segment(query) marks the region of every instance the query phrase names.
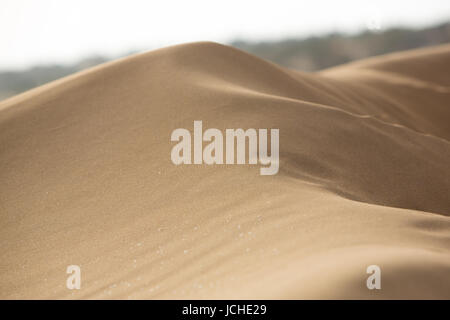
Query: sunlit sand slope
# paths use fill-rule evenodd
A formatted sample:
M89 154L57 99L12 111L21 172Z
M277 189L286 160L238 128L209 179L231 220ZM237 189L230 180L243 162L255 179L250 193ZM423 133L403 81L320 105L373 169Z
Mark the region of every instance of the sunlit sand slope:
M272 298L450 298L450 45L379 57L312 74L291 71L232 48L212 43L195 43L158 50L103 65L38 88L0 103L0 298ZM171 160L171 132L179 127L193 131L193 120L202 120L205 128L278 128L280 133L280 167L277 175L260 176L259 165L174 165ZM66 289L67 265L80 265L82 274L81 290ZM378 265L381 269L381 290L367 290L367 266Z

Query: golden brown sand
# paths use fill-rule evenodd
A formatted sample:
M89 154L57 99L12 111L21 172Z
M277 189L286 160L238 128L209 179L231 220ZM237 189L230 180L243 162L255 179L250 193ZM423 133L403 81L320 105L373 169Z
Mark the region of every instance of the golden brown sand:
M288 70L229 47L211 43L195 43L158 50L109 63L38 88L0 103L0 298L359 298L450 298L450 45L383 56L311 74ZM180 127L192 130L193 120L202 120L205 128L280 128L280 172L273 176L259 176L259 165L175 166L170 160L172 130ZM382 267L381 290L366 289L366 267L373 264ZM82 290L66 289L67 265L80 265L82 273Z

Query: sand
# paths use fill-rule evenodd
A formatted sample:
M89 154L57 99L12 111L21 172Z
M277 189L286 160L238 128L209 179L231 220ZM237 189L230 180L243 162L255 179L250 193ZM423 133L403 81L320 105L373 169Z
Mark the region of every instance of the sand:
M380 56L316 73L305 73L288 70L235 49L214 43L191 43L148 52L92 68L0 102L0 299L61 299L220 299L224 298L309 299L450 298L450 76L450 45ZM261 176L256 165L174 165L171 161L171 132L178 127L192 130L193 120L201 120L207 128L280 128L280 167L277 175ZM80 291L66 289L67 265L80 265L82 282ZM381 290L367 290L367 266L378 265L381 269Z

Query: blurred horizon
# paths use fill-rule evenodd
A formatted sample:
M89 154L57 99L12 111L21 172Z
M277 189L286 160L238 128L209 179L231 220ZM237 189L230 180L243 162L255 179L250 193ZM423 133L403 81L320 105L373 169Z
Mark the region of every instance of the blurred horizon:
M369 30L376 33L393 28L420 29L450 21L450 1L444 0L413 1L401 0L380 0L368 4L357 0L334 1L330 0L300 1L281 0L274 2L263 0L251 0L247 1L231 0L225 3L203 0L191 2L172 0L161 2L152 2L136 0L118 1L96 0L69 0L65 1L49 0L3 0L0 12L0 34L2 38L0 45L0 71L22 71L37 65L69 65L83 59L98 55L110 59L125 55L131 52L146 51L181 43L200 41L213 41L221 43L231 43L239 40L252 43L325 36L333 32L350 36Z
M305 1L279 0L275 3L267 0L230 0L225 3L203 0L188 2L180 0L169 0L161 2L152 2L137 0L118 1L98 0L63 0L2 0L0 21L0 100L73 73L105 62L133 54L187 42L212 41L230 45L286 67L306 71L314 71L375 55L450 42L450 0L404 1L381 0L369 4L356 0L327 0Z
M236 40L227 44L283 66L303 71L314 71L373 56L399 51L446 43L450 43L450 21L430 27L421 29L403 28L392 28L382 31L376 30L359 32L355 34L331 33L321 36L313 36L299 39L291 38L281 39L277 41L254 41ZM97 55L86 57L72 64L53 64L39 65L19 71L0 71L0 101L25 91L90 67L112 60L133 54L138 52L129 52L125 54L112 57Z

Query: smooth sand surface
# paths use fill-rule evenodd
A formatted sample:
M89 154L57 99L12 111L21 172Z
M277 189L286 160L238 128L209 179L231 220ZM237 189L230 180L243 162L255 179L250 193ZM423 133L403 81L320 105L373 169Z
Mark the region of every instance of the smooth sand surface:
M382 56L315 73L304 73L288 70L233 48L213 43L195 43L166 48L108 63L27 92L0 103L0 298L76 298L177 298L287 298L450 298L450 45ZM280 128L280 172L274 176L260 176L259 165L174 165L171 161L171 132L177 128L193 129L193 120L202 120L204 128ZM83 285L79 291L66 289L67 265L80 265ZM381 290L366 289L366 269L370 264L382 267Z

